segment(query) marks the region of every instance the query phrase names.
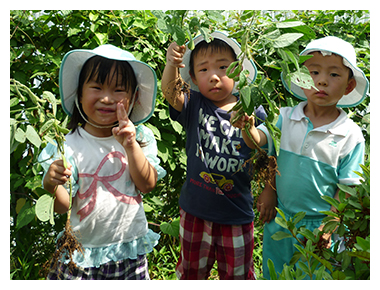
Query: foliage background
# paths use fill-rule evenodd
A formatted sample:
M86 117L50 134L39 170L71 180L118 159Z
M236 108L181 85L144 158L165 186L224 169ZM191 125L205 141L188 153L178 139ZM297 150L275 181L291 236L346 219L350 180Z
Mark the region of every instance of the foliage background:
M64 54L73 49L80 48L92 49L104 43L109 43L133 52L136 58L149 64L155 69L159 81L156 108L153 116L146 125L152 129L158 142L159 156L168 174L158 185L155 190L144 197L145 208L150 227L161 234L160 243L149 256L151 279L175 279L174 270L179 251L178 234L178 197L185 175L185 136L180 125L170 120L168 113L168 104L163 101L160 82L165 62L166 49L176 35L166 33L163 20L179 20L178 25L186 25L194 32L200 29L215 29L227 31L241 43L242 32L252 18L250 45L253 57L259 71L257 82L277 106L294 105L299 102L284 89L280 80L279 55L263 41L255 43L256 39L276 29L276 24L287 19L302 21L310 30L291 48L300 51L311 39L333 34L352 43L357 50L358 64L370 80L370 26L369 11L322 10L314 11L227 11L189 11L169 10L160 12L147 10L119 11L73 11L69 10L47 11L10 10L10 206L10 279L41 279L38 273L41 266L50 256L54 248L56 234L63 228L65 216L55 216L55 225L37 220L34 213L34 205L41 193L39 189L42 176L41 166L36 161L40 150L45 147L51 136L51 128L46 125L49 120L57 119L57 126L65 127L65 115L60 105L58 82L59 67ZM369 120L362 119L369 111L370 97L349 113L352 119L362 127L367 143L367 162L369 158ZM257 274L261 275L262 226L256 216L255 225L256 247L253 258L255 262ZM217 272L213 269L210 279L217 279ZM259 190L259 185L252 185ZM268 105L263 102L267 110Z

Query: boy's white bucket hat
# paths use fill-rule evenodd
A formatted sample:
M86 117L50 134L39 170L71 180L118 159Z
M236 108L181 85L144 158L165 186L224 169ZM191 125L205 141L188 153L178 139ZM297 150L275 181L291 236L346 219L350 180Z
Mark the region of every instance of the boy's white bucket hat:
M134 71L136 77L138 89L138 97L133 107L132 113L129 117L132 122L136 125L147 121L152 115L154 111L157 91L157 79L155 71L150 66L143 62L136 60L134 56L129 52L109 44L104 44L92 50L80 49L70 51L63 58L60 70L59 79L60 92L62 104L64 111L71 117L77 96L77 91L80 72L85 62L90 58L96 55L115 60L122 61L128 61Z
M189 84L192 90L199 91L199 88L193 83L189 72L190 68L190 58L192 50L188 48L189 41L186 45L186 51L183 57L183 64L185 64L185 68L180 68L180 73L184 81ZM224 33L219 31L216 31L210 34L215 39L219 39L227 43L234 51L237 57L241 51L241 47L234 39L230 38ZM246 69L249 71L249 78L254 82L256 78L257 74L257 69L255 65L252 60L244 59L243 64L243 70ZM204 41L204 37L200 34L193 39L195 47L199 42ZM235 87L231 93L237 93L237 89Z
M313 52L317 51L321 52L323 56L332 54L340 55L343 59L343 64L352 70L356 83L355 89L347 95L344 95L336 105L340 107L351 107L360 104L366 96L369 88L369 82L364 73L361 69L357 67L356 60L356 55L354 47L349 43L337 37L330 36L311 41L299 55L307 55ZM302 89L297 85L292 82L290 90L283 79L283 83L287 90L301 100L308 100Z

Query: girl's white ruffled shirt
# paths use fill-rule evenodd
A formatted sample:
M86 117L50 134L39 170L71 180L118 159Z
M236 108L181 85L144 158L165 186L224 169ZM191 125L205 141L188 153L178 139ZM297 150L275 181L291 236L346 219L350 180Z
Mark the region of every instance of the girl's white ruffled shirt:
M144 210L141 195L130 178L128 162L124 148L112 136L104 138L94 137L80 127L75 133L66 135L65 150L65 156L72 169L73 206L71 216L71 222L72 228L85 250L85 254L75 253L73 262L82 267L97 267L110 261L117 261L125 259L136 259L138 255L148 254L158 242L160 236L149 229ZM142 149L148 161L156 168L159 179L165 176L166 172L159 164L156 141L151 130L140 124L136 129L136 140L143 142ZM59 158L56 146L49 143L39 156L39 161L46 172L52 162Z

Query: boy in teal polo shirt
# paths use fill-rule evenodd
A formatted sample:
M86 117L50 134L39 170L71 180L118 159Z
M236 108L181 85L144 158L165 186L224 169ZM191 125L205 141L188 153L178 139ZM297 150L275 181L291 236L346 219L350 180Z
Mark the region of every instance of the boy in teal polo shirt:
M355 124L340 107L350 107L355 106L362 102L368 91L369 83L363 72L356 65L356 58L355 51L352 45L336 37L329 36L310 42L300 55L314 55L303 64L308 68L317 89L303 89L293 82L290 87L283 81L286 89L303 101L293 108L289 107L281 108L279 120L276 125L282 132L280 153L277 159L280 175L276 175L277 205L288 218L301 211L306 212L306 216L301 222L310 230L323 227L322 219L326 216L319 211L336 210L320 197L327 196L338 198L338 192L337 183L349 185L360 184L360 178L354 171L362 172L359 165L364 163L365 142L360 127ZM267 263L269 258L273 261L276 272L281 272L284 264L288 264L294 253L296 240L289 238L278 241L271 239L272 235L279 231L288 231L279 226L273 219L265 225L263 247L263 266L264 278L270 279ZM264 125L257 126L251 126L250 132L258 146L268 145L269 154L274 154L273 141ZM234 126L243 127L247 121L254 122L254 117L245 116ZM271 196L259 197L269 203ZM249 138L244 138L249 147L253 147ZM262 195L269 194L265 190ZM334 242L334 237L328 237Z

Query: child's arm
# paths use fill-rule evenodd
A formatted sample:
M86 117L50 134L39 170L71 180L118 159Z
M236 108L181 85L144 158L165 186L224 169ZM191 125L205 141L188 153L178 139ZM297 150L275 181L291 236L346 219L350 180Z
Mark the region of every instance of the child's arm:
M260 215L259 219L264 223L266 222L268 223L274 218L276 217L277 212L275 208L277 206L277 202L276 183L276 177L274 176L270 182L265 184L265 187L259 197L256 206L259 213L260 211ZM269 166L273 167L275 166L274 161L270 160Z
M52 194L56 196L54 207L54 211L60 214L66 213L69 209L70 202L69 198L69 194L63 186L69 179L72 174L70 168L65 168L62 160L55 160L50 166L44 178L43 183L44 189L48 191Z
M124 106L122 103L118 103L117 108L117 114L119 122L119 127L113 128L112 132L115 138L124 148L127 154L127 156L131 178L139 191L147 193L154 189L156 185L157 179L157 172L155 168L149 162L146 158L140 146L136 140L136 130L134 124L128 118L128 116Z
M327 244L326 248L330 248L331 246L331 237L333 232L329 232L331 233L324 233L322 237L323 239L327 241ZM334 198L339 201L339 193L340 189L338 188L335 194ZM333 206L331 206L330 209L330 211L335 212L338 210ZM324 226L324 224L321 224L319 228L319 230L323 230ZM347 192L345 197L348 198L350 196ZM339 220L337 217L336 219L339 221ZM336 230L335 228L334 232Z
M260 147L264 146L267 142L267 138L264 132L260 130L258 130L255 126L255 117L253 116L249 116L245 113L241 118L234 123L232 125L238 128L243 129L244 129L248 121L251 125L249 131L252 137L258 146ZM256 147L245 131L246 130L242 130L242 132L243 138L248 147L252 148L250 149L255 149ZM230 122L235 117L237 112L233 111L231 114Z
M179 96L176 96L174 86L175 88L175 83L179 76L178 68L186 67L182 63L184 54L186 49L185 45L179 46L175 43L171 43L167 51L167 62L163 74L161 82L161 86L164 97L168 100L171 106L178 111L181 112L183 107L184 99L184 94L181 90Z

